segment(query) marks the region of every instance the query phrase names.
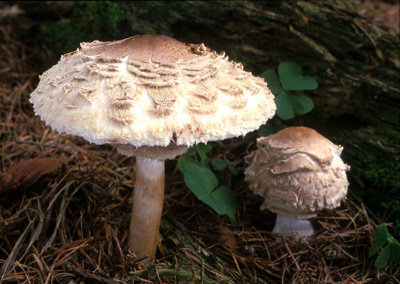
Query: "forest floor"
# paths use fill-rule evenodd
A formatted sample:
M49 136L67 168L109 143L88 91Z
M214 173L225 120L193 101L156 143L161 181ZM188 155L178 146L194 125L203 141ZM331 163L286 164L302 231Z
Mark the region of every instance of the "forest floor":
M231 224L228 218L220 216L193 196L187 188L174 160L166 163L166 192L157 262L150 267L144 268L133 259L127 248L127 237L135 172L131 159L123 157L113 147L90 144L78 137L58 133L45 126L34 113L28 97L38 83L37 65L47 55L13 38L11 27L0 25L0 133L1 161L0 186L0 283L237 283L400 283L400 265L391 263L385 269L376 269L374 265L375 257L368 256L377 226L360 202L351 196L338 209L323 212L312 220L317 232L309 241L279 236L271 232L274 222L274 214L258 210L263 200L251 193L243 179L244 157L254 145L255 135L250 133L246 138L224 141L224 147L214 142L210 157L224 157L237 163L238 176L226 171L222 172L223 182L233 188L239 202L236 224ZM383 16L370 19L384 25L389 22L381 18L392 14L396 3L389 7L382 6ZM394 33L399 33L398 28L393 28Z

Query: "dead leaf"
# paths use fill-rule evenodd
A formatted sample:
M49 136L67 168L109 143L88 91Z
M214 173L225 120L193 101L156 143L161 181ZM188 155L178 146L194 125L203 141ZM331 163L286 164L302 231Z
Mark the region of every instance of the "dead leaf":
M233 232L226 227L221 225L221 226L218 227L219 238L219 242L225 246L231 249L231 250L235 250L238 246L238 244Z
M12 164L9 170L3 177L0 183L0 194L4 194L15 190L21 190L25 189L39 180L40 177L53 171L61 164L60 160L52 158L35 158L30 160L20 161L16 162Z

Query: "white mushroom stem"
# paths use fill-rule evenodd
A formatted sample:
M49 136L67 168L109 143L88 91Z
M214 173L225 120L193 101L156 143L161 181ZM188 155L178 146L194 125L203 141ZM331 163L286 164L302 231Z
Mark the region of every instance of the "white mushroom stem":
M272 232L279 233L285 235L291 235L298 238L306 238L312 236L314 233L314 229L310 220L304 219L299 218L295 216L280 214L278 213L276 217L276 222Z
M129 243L130 250L139 259L143 259L143 263L149 263L153 261L155 257L159 236L159 230L164 198L165 176L165 161L154 159L136 156L136 180L133 195L133 207L130 226Z

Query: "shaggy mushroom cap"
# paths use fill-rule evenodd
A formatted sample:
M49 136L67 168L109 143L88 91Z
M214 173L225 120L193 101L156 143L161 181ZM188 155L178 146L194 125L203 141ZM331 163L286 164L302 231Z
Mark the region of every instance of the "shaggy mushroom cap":
M268 209L276 213L290 215L305 218L315 216L317 211L324 209L332 209L339 206L341 201L346 198L348 185L346 173L351 168L343 162L340 157L343 148L334 144L314 130L306 127L289 127L271 136L259 138L257 142L258 149L245 158L249 166L245 170L245 179L256 194L263 196L267 200L262 204L261 209Z
M228 60L224 53L218 54L201 44L186 44L169 37L160 35L136 36L113 42L94 41L90 43L82 43L80 49L73 53L62 56L57 64L41 75L39 85L31 95L30 101L34 106L35 113L50 126L58 131L80 136L93 143L100 144L115 144L121 152L131 156L139 155L157 157L159 152L168 146L174 150L172 154L158 159L172 158L196 143L219 140L243 135L256 129L274 115L276 108L273 96L263 79L243 70L243 65ZM155 154L147 148L157 146ZM176 146L180 147L175 154Z

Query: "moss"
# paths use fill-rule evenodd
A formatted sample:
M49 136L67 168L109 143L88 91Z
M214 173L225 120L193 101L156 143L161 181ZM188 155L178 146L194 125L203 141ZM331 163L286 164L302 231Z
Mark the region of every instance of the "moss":
M120 6L120 4L109 1L75 1L72 15L68 18L60 20L54 24L43 29L42 34L44 42L49 45L52 50L58 54L63 54L72 51L78 47L80 42L85 41L91 41L96 39L101 40L113 40L127 36L132 34L126 19L125 11Z
M382 222L394 222L395 235L400 235L400 219L396 216L400 216L400 200L395 197L400 195L400 167L398 161L389 160L378 152L372 152L370 156L365 156L359 155L360 163L364 164L365 168L355 168L354 174L364 181L365 187L358 190L355 193L363 199L367 205L374 212L381 212L382 216L380 216Z
M361 128L341 136L338 140L343 141L343 145L345 146L344 159L347 158L353 162L350 174L355 180L359 181L359 186L351 186L352 192L362 199L370 210L376 214L380 222L393 222L395 234L400 236L400 200L396 197L400 195L400 166L399 157L400 149L399 144L400 138L398 132L392 129L383 129ZM355 140L364 142L361 145L362 149L359 148L360 143L354 144Z

